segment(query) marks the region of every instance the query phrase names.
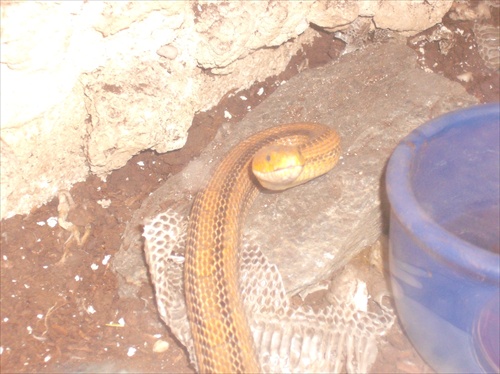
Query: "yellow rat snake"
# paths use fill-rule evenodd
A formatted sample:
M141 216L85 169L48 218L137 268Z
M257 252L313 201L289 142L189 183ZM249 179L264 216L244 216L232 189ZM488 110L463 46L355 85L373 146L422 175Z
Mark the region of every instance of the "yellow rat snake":
M329 171L337 163L340 153L340 139L337 133L327 126L311 123L293 123L270 128L251 136L232 149L216 169L207 186L196 196L189 219L185 259L184 277L187 311L193 337L199 372L207 373L256 373L261 372L250 328L247 322L241 296L239 292L238 253L241 229L248 209L261 188L276 190L283 190L306 182Z

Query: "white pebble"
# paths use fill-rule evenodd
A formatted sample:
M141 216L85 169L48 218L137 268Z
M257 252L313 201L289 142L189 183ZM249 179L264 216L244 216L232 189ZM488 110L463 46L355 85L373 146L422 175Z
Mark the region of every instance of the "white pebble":
M163 340L157 340L154 344L153 348L153 352L157 353L161 353L166 352L169 348L169 343Z
M176 47L172 45L163 45L158 49L156 53L160 56L164 57L168 59L172 60L176 58L178 54L178 51Z
M457 76L457 79L463 82L468 82L473 80L473 77L472 72L467 72L462 74L461 74Z
M111 256L112 255L106 255L103 260L102 263L103 265L107 265Z
M134 356L137 350L137 349L133 347L129 347L127 352L127 356L130 357Z
M111 204L111 200L109 199L100 199L102 200L98 200L97 202L101 207L105 209L109 208L109 207Z
M52 228L53 228L57 225L58 221L57 217L49 217L47 220L47 225Z

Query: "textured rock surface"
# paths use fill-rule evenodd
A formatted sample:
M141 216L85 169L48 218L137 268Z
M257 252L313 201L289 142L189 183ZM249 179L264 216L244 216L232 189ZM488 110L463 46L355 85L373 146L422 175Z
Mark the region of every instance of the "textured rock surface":
M476 23L474 27L474 32L480 56L484 60L486 65L491 69L496 70L500 70L500 29L497 27L491 25Z
M413 51L401 44L390 43L371 47L342 57L339 62L304 72L286 83L236 126L223 128L199 158L192 161L183 172L171 178L148 198L134 216L124 234L124 242L113 265L124 280L121 291L122 295L134 293L137 286L146 281L146 270L143 261L140 229L144 218L153 216L169 208L175 210L181 216L186 215L193 197L209 176L212 169L233 145L257 131L280 123L308 121L328 124L337 129L342 137L343 155L337 166L325 176L306 184L278 194L261 194L252 208L244 230L245 240L255 239L272 264L277 264L288 292L297 292L327 278L363 248L375 242L383 230L383 171L390 153L400 139L420 124L447 111L474 104L478 101L466 93L463 87L440 76L424 72L416 66L416 57Z
M1 70L2 97L2 143L1 218L23 213L53 197L59 189L69 188L74 182L85 179L90 171L104 178L111 170L121 167L134 154L148 148L163 152L179 148L184 144L193 114L213 106L229 90L248 87L255 81L262 80L283 70L293 54L312 40L316 32L308 27L312 23L329 30L345 27L358 16L373 17L377 26L413 33L431 26L440 20L452 3L447 1L418 1L402 7L389 1L303 2L225 2L221 3L189 2L7 2L1 6L2 25Z

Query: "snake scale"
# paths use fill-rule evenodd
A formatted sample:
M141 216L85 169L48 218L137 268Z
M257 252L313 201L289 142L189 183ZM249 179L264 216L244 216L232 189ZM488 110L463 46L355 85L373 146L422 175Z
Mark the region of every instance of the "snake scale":
M216 169L206 187L198 193L192 207L188 227L184 272L185 292L188 316L192 332L199 371L214 373L256 373L261 371L250 328L247 322L239 290L238 253L241 229L248 209L263 186L267 189L281 190L301 184L327 172L336 164L340 155L340 138L335 131L326 126L312 123L295 123L273 127L253 135L232 149Z

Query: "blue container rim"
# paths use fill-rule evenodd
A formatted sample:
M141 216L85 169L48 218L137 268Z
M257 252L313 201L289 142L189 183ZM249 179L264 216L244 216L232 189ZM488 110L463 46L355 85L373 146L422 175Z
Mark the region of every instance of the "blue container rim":
M472 244L446 230L432 219L420 206L412 189L409 170L411 169L413 156L416 150L435 136L452 126L465 126L470 125L471 121L481 118L500 118L500 103L478 105L448 113L431 120L414 130L401 141L394 151L388 163L386 177L387 194L391 207L391 215L396 215L398 219L407 230L422 233L418 240L426 246L423 247L433 249L432 255L447 263L458 267L469 274L469 276L495 282L500 282L500 255ZM450 247L458 249L455 251L448 251Z

